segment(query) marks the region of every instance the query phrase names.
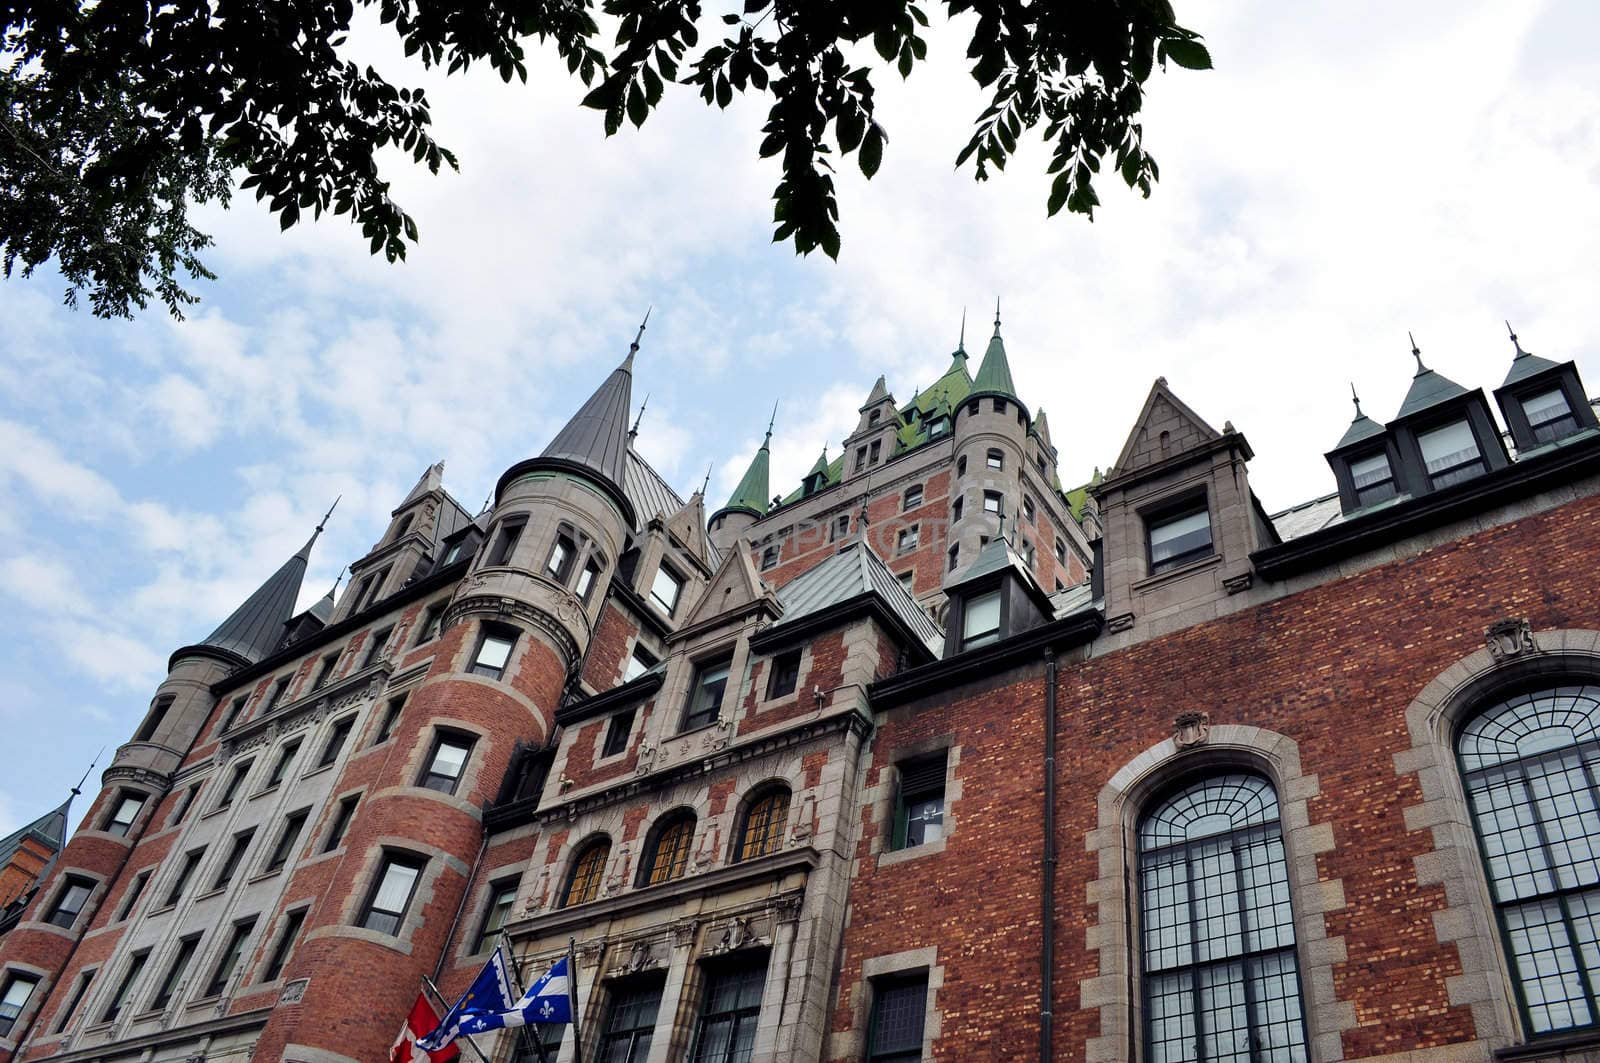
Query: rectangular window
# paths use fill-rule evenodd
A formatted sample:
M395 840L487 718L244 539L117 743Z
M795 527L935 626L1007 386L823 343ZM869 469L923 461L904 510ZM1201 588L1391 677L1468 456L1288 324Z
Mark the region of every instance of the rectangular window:
M170 907L174 905L180 900L201 860L205 850L201 847L187 853L179 870L169 889L164 901L163 907Z
M418 635L414 645L421 645L437 638L441 632L442 622L446 607L445 601L428 606L424 612L418 626Z
M658 569L652 584L651 597L669 616L673 614L679 601L684 580L663 563Z
M454 564L461 559L467 541L463 538L455 541L448 548L440 564L441 568Z
M602 758L618 755L626 750L635 717L635 710L630 709L612 715L608 721L606 733L601 752Z
M843 538L848 536L849 532L849 514L837 516L835 524L837 538Z
M60 1033L64 1031L74 1016L94 978L95 971L91 970L81 973L76 981L72 992L53 1029L53 1033Z
M1031 498L1025 495L1023 501L1023 518L1025 522L1033 522L1035 518L1035 506Z
M1198 508L1150 522L1148 533L1151 575L1178 567L1212 554L1213 548L1208 509L1202 504Z
M943 838L943 819L948 751L941 751L936 754L916 758L897 764L899 786L896 802L891 848L898 850L938 841Z
M874 441L870 444L868 461L869 465L873 465L877 464L880 458L881 448L881 441Z
M281 869L292 856L309 814L309 809L301 809L287 816L282 830L266 865L265 871L270 872Z
M220 996L226 989L244 954L245 949L256 922L256 916L234 923L228 942L222 955L205 990L204 996L208 998Z
M173 813L169 820L168 826L174 826L182 823L188 812L195 802L203 785L197 782L185 790L179 797Z
M473 951L479 953L486 950L494 937L505 924L512 910L520 880L515 877L491 884L489 894L489 900Z
M151 741L164 722L169 710L176 697L169 695L157 699L153 704L141 726L134 736L134 741L145 742Z
M37 985L38 979L34 976L18 972L10 975L0 996L0 1037L5 1037L10 1035Z
M119 1016L129 997L148 960L150 950L146 949L135 953L130 958L129 963L116 989L102 1014L102 1021L111 1022Z
M761 571L767 571L778 566L780 555L780 547L777 545L770 545L763 548L761 558Z
M335 723L321 754L318 760L318 767L325 767L334 763L338 758L353 728L355 717L351 715L343 718Z
M909 597L910 596L915 597L914 582L915 584L915 575L914 571L909 570L897 574L896 578Z
M767 969L767 957L762 955L756 958L709 968L691 1058L692 1063L725 1063L748 1060L752 1055Z
M1438 489L1462 482L1483 472L1486 468L1475 437L1468 421L1462 420L1419 434L1418 441L1432 487Z
M999 492L985 491L983 498L984 512L1003 517L1003 495Z
M942 417L929 422L927 428L929 439L939 438L948 431L948 421Z
M123 792L119 797L113 811L104 829L108 833L121 837L127 837L144 803L144 797Z
M1063 540L1056 537L1054 545L1054 551L1056 559L1059 564L1065 565L1067 561L1067 549Z
M368 646L361 668L365 669L375 666L382 658L383 654L393 630L393 626L388 626L371 634Z
M370 608L380 600L391 567L382 568L372 579L371 586L371 592L367 597L362 608Z
M335 812L328 836L323 845L322 852L331 852L339 847L347 833L359 800L359 795L352 795L341 800Z
M45 921L53 925L67 929L73 927L92 893L95 885L93 881L75 876L68 876Z
M439 733L436 737L426 766L418 781L418 785L445 794L454 794L459 784L461 776L473 745L472 740L464 735L449 733Z
M291 680L291 676L278 677L275 681L259 707L257 715L264 715L269 712L279 703Z
M612 991L611 1000L602 1034L598 1058L608 1063L644 1063L649 1055L664 983L660 978L618 984Z
M965 650L995 642L999 637L1001 606L1001 597L999 589L968 597L964 602L962 613L962 649Z
M911 509L922 504L924 490L921 484L909 486L904 493L903 502L903 510Z
M1576 430L1577 423L1563 391L1557 388L1523 399L1522 406L1534 439L1541 443L1551 442Z
M1379 452L1351 461L1350 471L1358 508L1367 506L1395 497L1397 491L1392 470L1386 452Z
M495 543L487 558L487 564L494 566L508 565L523 531L524 522L520 520L507 520L501 524Z
M218 729L219 734L231 728L239 718L248 700L248 695L240 695L233 700Z
M331 677L334 669L338 662L340 655L340 651L335 651L324 656L319 665L311 688L313 692L319 690L325 686Z
M397 934L402 925L424 863L421 858L407 854L385 854L369 898L361 913L359 924L364 928L391 935Z
M924 971L917 974L877 980L872 983L872 1008L869 1026L867 1060L871 1063L917 1063L922 1059L923 1037L927 991L927 976Z
M768 685L767 696L769 700L792 694L796 689L801 660L801 651L797 649L777 655L772 659L770 679Z
M470 673L497 680L502 678L516 639L515 630L486 624L470 669Z
M990 449L986 451L986 467L992 470L1001 470L1004 464L1002 451L998 449Z
M957 497L952 504L952 522L958 522L962 519L964 507L964 499L961 497Z
M219 890L227 886L232 881L253 837L254 827L236 835L213 883L213 890Z
M281 748L263 789L269 790L281 784L288 773L301 745L301 739L294 739L284 744Z
M246 761L235 766L219 798L215 809L224 809L231 805L247 776L252 765L253 761Z
M135 876L131 881L116 916L116 921L123 921L130 917L152 874L152 870L146 869Z
M686 731L711 724L718 718L724 693L729 677L731 661L723 661L697 667L688 705L681 729Z
M858 449L854 466L854 470L858 472L863 470L866 466L867 458L867 448L863 446Z
M564 584L570 573L570 569L577 552L577 546L566 534L558 534L546 565L546 574L556 581Z
M597 584L601 569L599 562L592 555L586 562L580 574L574 591L580 599L586 602L590 600L591 593Z
M623 675L623 681L628 682L641 676L658 663L654 655L637 645L633 649Z
M947 553L947 571L953 571L957 568L959 560L959 544L953 544L949 549Z
M179 940L177 951L157 992L151 1003L152 1010L164 1009L169 1003L178 990L199 943L201 934L192 934Z
M558 1057L564 1038L564 1033L567 1028L566 1024L546 1024L540 1023L524 1027L524 1033L515 1040L510 1063L553 1063ZM533 1039L538 1039L539 1046L544 1050L542 1054L531 1045Z
M402 711L406 700L406 695L402 694L390 699L386 707L385 712L373 740L374 746L387 740L393 733Z
M914 524L908 527L899 529L897 536L897 553L904 553L913 550L917 547L919 539L919 525Z
M305 920L306 909L302 908L288 913L269 960L261 975L261 981L266 982L276 981L280 976L291 954L299 932Z

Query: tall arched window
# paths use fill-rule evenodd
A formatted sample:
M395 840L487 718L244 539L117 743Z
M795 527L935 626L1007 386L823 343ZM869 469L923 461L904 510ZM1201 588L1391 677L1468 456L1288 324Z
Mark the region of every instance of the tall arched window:
M653 885L672 881L682 877L686 870L696 826L696 818L692 812L681 810L664 816L654 829L647 844L639 875L639 885Z
M1573 685L1542 689L1505 698L1468 720L1456 743L1457 756L1510 961L1525 1029L1534 1035L1598 1025L1596 987L1600 977L1600 835L1600 686Z
M775 852L781 847L786 826L791 792L786 788L773 788L754 798L747 808L741 824L735 854L735 861L743 861Z
M598 895L610 849L610 839L603 836L584 844L574 859L560 905L564 908L594 900Z
M1261 1061L1305 1063L1308 1056L1287 873L1277 797L1270 782L1258 775L1229 771L1188 783L1152 807L1141 822L1138 834L1145 1042L1148 1063L1187 1061Z

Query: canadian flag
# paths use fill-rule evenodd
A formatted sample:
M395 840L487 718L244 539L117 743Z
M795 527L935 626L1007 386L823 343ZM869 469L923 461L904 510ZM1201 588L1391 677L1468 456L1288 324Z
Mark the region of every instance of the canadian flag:
M453 1043L436 1052L428 1052L418 1047L415 1041L435 1030L440 1018L423 993L419 993L390 1053L390 1063L450 1063L459 1056L459 1050Z

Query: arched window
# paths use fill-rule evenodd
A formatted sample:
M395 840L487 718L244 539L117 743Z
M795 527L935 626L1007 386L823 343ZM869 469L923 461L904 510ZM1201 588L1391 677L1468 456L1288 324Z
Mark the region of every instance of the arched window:
M1503 699L1469 720L1456 740L1456 753L1509 958L1526 1031L1534 1035L1600 1025L1596 991L1600 968L1595 955L1600 920L1600 687L1574 684L1541 689Z
M692 812L681 810L661 818L647 844L639 875L639 885L653 885L672 881L682 877L686 870L695 832L696 818Z
M791 792L786 788L779 787L764 792L750 801L742 820L735 852L735 861L743 861L773 853L781 847L786 826Z
M610 851L610 839L605 837L600 837L585 844L574 858L560 904L563 908L592 901L597 897Z
M1143 1000L1147 1061L1266 1060L1305 1063L1308 1057L1287 873L1277 797L1270 782L1257 775L1231 771L1189 782L1150 809L1139 826L1138 839L1142 942Z

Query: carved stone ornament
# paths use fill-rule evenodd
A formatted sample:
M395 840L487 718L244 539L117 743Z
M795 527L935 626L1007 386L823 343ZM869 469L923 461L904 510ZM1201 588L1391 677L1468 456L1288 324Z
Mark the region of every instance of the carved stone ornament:
M1535 641L1529 620L1525 618L1508 618L1490 625L1485 631L1485 643L1496 663L1540 652L1540 648Z
M735 950L750 942L754 938L750 917L734 917L724 926L720 935L708 952L718 954Z
M580 965L584 967L594 967L598 965L605 946L604 939L594 939L578 943L575 948L576 957Z
M534 913L542 907L549 890L550 874L548 867L542 869L523 907L525 913Z
M628 974L636 974L660 966L651 943L643 940L633 942L623 969Z
M1106 622L1106 630L1110 633L1115 633L1131 629L1134 625L1135 616L1130 612L1109 618Z
M1222 584L1228 594L1237 594L1250 588L1253 580L1253 574L1247 570L1244 573L1224 578Z
M813 822L816 810L816 799L814 791L807 791L800 801L798 812L793 822L791 833L791 841L797 843L803 841L811 836Z
M770 911L774 920L781 923L794 922L799 919L804 899L803 894L797 892L781 896L773 900Z
M693 857L693 865L698 872L708 867L714 862L721 847L721 828L719 823L713 820L702 833L700 843Z
M693 945L698 934L699 926L698 920L690 919L685 919L672 924L670 930L673 947L684 947Z
M628 844L622 844L612 861L612 873L604 881L602 887L602 896L609 897L621 892L625 888L629 876L630 850Z
M1209 713L1201 711L1186 711L1177 715L1174 720L1174 741L1179 750L1191 748L1207 743L1209 737L1210 719Z
M703 748L709 751L719 751L728 745L730 736L732 722L729 716L723 714L718 716L714 727L707 731L702 741Z
M639 747L636 761L635 776L642 776L650 771L656 757L657 749L653 744L647 741L642 741Z
M297 1004L301 1002L311 979L304 978L291 981L285 984L281 990L278 1002L280 1005Z

